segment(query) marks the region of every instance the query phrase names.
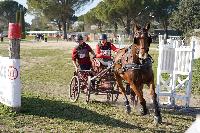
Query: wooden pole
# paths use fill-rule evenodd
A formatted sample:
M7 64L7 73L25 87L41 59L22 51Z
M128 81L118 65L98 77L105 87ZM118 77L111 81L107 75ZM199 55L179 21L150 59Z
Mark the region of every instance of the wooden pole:
M13 39L9 40L9 58L12 59L20 59L20 39Z

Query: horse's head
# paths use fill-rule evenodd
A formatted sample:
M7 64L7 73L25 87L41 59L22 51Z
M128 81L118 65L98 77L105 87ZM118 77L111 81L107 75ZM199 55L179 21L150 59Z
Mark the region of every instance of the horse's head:
M147 24L145 28L142 28L136 24L134 28L134 43L138 53L138 57L141 59L146 59L148 57L148 53L150 44L152 41L151 36L148 34L148 30L150 29L150 24Z

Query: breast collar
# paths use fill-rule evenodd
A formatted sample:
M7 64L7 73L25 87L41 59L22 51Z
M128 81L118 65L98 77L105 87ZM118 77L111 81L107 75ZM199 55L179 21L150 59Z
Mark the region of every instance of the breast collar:
M124 71L131 70L129 69L134 70L149 69L147 68L152 67L153 60L152 62L152 60L149 56L148 58L141 60L139 58L140 62L141 63L135 63L135 62L124 64L121 62L123 61L119 62L122 64L122 70ZM128 63L128 59L132 53L132 46L129 46L125 51L125 52L122 56L123 58L123 55ZM136 52L136 56L139 56L137 55L138 53L138 49L135 45ZM121 59L122 60L122 57Z

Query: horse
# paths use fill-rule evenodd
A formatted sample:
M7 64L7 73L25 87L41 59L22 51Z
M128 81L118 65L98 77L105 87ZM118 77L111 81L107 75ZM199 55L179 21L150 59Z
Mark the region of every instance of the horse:
M123 86L123 81L126 81L130 86L131 90L133 93L131 94L136 94L140 102L141 106L141 107L140 111L141 115L146 115L148 112L145 99L144 100L142 89L144 84L148 84L147 85L150 89L152 97L154 109L154 122L157 124L162 122L162 119L159 107L157 100L157 94L155 93L155 89L154 76L152 68L152 63L153 61L151 57L148 53L150 45L151 41L152 43L151 36L147 33L150 28L150 24L148 24L143 28L142 28L137 24L135 24L134 29L134 43L130 47L121 49L116 55L114 59L114 73L116 80L117 84L119 87L123 96L125 97L125 104L127 113L131 113L131 108L127 97L125 88Z

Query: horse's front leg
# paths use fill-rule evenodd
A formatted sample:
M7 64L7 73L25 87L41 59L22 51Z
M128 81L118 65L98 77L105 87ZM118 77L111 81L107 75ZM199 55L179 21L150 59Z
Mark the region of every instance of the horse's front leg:
M154 122L157 124L162 122L162 119L159 107L157 100L157 94L155 92L155 86L154 81L151 81L149 85L148 85L150 89L152 97L154 110L155 115L154 118Z
M116 80L117 84L119 87L121 91L121 92L125 99L125 103L126 111L129 115L131 111L131 109L126 93L126 91L123 85L122 81L123 79L118 75L114 75L116 76Z
M140 101L141 106L142 104L142 108L140 110L141 115L146 115L148 111L146 106L146 102L144 98L143 97L142 91L140 89L141 86L139 85L134 84L136 83L131 82L130 85L131 88L136 95L139 99Z
M138 99L139 101L138 96L136 96L135 92L132 90L131 89L130 97L134 107L136 107L138 104ZM143 87L143 83L139 88L139 90L141 91L142 97L143 95L143 90L142 92ZM129 86L130 88L130 85Z

